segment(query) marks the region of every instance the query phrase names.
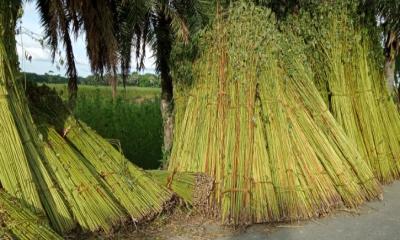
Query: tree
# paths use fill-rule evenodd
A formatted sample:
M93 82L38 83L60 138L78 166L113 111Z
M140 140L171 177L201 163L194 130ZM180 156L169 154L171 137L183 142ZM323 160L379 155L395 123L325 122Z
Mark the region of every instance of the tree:
M148 1L142 0L130 1L118 0L114 1L106 0L89 1L81 0L37 0L38 9L42 17L42 23L45 27L49 43L53 46L53 53L57 50L59 37L63 40L67 53L68 72L70 76L70 91L72 97L76 92L74 81L76 74L72 47L70 47L70 30L77 35L83 31L86 35L87 51L93 73L101 75L107 72L113 76L111 82L114 98L116 94L118 62L121 69L124 86L129 74L131 63L131 53L133 46L136 51L137 69L141 70L145 67L143 63L146 53L146 46L150 44L156 58L156 69L161 77L161 108L164 124L164 152L168 153L172 147L173 127L173 85L170 70L170 58L172 45L178 35L182 40L188 41L188 28L185 22L185 13L194 8L196 0L166 0Z
M0 53L5 55L9 62L9 68L2 71L11 71L7 74L15 74L18 68L18 58L16 50L15 29L16 24L19 12L21 8L21 0L5 0L0 2L0 40L3 42L4 46L5 53ZM0 80L0 84L5 84L5 85L9 84L8 79ZM2 67L6 63L1 63Z
M39 10L41 17L41 22L44 28L48 44L51 48L53 61L58 50L59 39L60 37L63 42L66 54L67 64L67 74L69 78L68 85L69 97L69 101L72 108L75 104L77 95L78 85L78 79L73 50L72 43L70 35L71 17L66 10L64 4L63 0L37 0L37 9Z
M138 29L134 33L137 42L136 45L138 64L137 68L140 70L144 67L143 61L146 53L145 46L150 44L156 58L156 71L160 74L161 82L161 108L164 130L164 140L163 149L165 156L168 156L172 148L174 124L173 111L174 106L173 99L173 80L171 74L171 53L174 41L178 39L186 43L189 41L189 29L187 23L188 13L196 10L197 2L193 0L174 0L170 1L164 0L158 0L148 7L143 19L139 24L134 26Z
M117 52L117 41L115 37L114 30L114 13L117 9L116 5L118 1L100 0L95 1L75 0L37 0L37 8L41 16L41 22L45 29L47 40L52 49L53 58L58 48L58 43L60 39L63 43L66 51L67 59L67 73L69 77L69 93L72 103L76 97L77 87L77 75L70 35L71 31L77 38L80 33L84 32L86 37L86 45L92 71L97 74L103 75L105 71L110 72L116 77L116 66L118 61ZM116 85L113 83L113 94L116 95Z
M385 71L385 75L387 80L387 84L389 92L395 92L395 80L396 58L399 52L400 48L400 2L395 0L377 0L377 8L383 28L384 34L384 43L385 63L384 67ZM400 87L397 88L399 92L400 90ZM400 92L398 93L400 99Z
M395 0L360 0L359 9L359 14L364 18L363 24L374 31L378 28L378 32L381 36L383 44L383 50L385 59L384 64L384 71L386 79L387 90L392 94L396 92L396 78L395 74L396 68L396 61L400 48L400 2ZM397 88L397 94L400 101L400 85Z

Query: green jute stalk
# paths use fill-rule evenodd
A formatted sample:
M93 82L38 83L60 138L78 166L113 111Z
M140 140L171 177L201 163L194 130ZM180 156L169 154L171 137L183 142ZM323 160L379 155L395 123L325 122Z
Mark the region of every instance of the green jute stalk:
M47 143L44 147L44 151L48 161L47 165L51 168L53 174L63 191L73 214L77 221L84 231L95 231L102 230L107 233L111 232L114 226L117 226L126 221L126 214L124 210L113 197L110 195L101 182L101 176L93 169L84 164L85 159L81 154L74 149L56 132L54 128L48 127L41 130Z
M195 210L206 210L201 208L205 207L207 201L211 193L213 186L213 179L204 174L199 173L181 172L171 172L163 170L148 170L152 178L159 184L169 189L175 193L187 204L193 206Z
M135 223L151 219L155 215L161 212L165 208L165 204L172 198L171 192L154 182L145 171L137 167L130 162L116 149L108 142L82 122L73 121L72 117L70 122L66 123L66 137L82 154L87 160L86 162L99 172L108 189L128 212Z
M391 156L395 161L396 166L393 166L392 171L393 171L392 175L395 175L397 170L400 169L400 159L400 116L398 113L398 108L390 94L387 92L385 77L384 73L376 68L372 68L371 72L371 79L374 79L373 83L373 87L375 92L375 96L380 96L376 98L378 103L380 111L380 121L381 121L385 131L386 140L391 150ZM377 66L377 63L370 59L370 66ZM365 48L368 49L368 47Z
M0 224L3 220L2 225L7 231L7 235L3 235L5 239L30 240L34 239L37 240L59 240L63 239L47 225L38 223L41 221L34 213L27 209L14 198L13 198L3 190L0 190ZM2 237L0 232L0 237Z
M10 87L7 90L9 102L8 103L10 112L13 116L16 127L18 130L20 140L24 148L24 153L29 165L30 170L33 176L32 180L37 186L36 191L40 191L40 199L46 213L54 227L60 232L67 232L75 228L75 223L71 216L62 196L58 190L56 185L50 177L48 172L42 162L42 156L41 147L39 143L38 134L33 124L29 110L27 108L27 104L23 95L23 91L19 83L14 76L12 69L13 67L9 65L8 59L6 59L8 67L10 70L7 81ZM21 173L13 173L17 176Z
M17 70L14 32L15 24L12 13L20 7L18 1L5 1L0 4L1 16L1 33L5 35L0 37L1 59L1 64L2 98L2 106L8 105L7 112L1 115L4 116L9 115L9 119L13 118L13 122L2 121L3 124L10 125L8 131L2 132L3 140L2 146L3 150L8 148L10 149L14 148L14 153L10 153L9 150L3 151L2 158L4 158L2 164L1 169L5 171L0 174L0 182L7 191L25 202L31 208L35 208L35 212L41 216L41 221L45 222L46 215L41 206L43 206L54 227L56 227L60 232L69 231L73 229L75 225L63 200L60 194L55 187L46 170L41 162L38 149L35 145L38 135L29 131L34 128L32 121L26 121L30 113L23 110L24 106L28 106L22 100L21 90L18 83L14 77ZM10 131L14 125L18 132L14 130ZM3 139L8 137L13 137L13 140ZM20 178L25 179L22 184ZM24 149L23 153L21 150L22 145ZM2 126L2 130L7 129ZM14 154L20 152L18 156Z
M86 159L53 129L46 126L41 126L42 131L41 135L45 142L41 142L40 135L33 123L20 83L13 77L17 67L14 33L16 11L20 5L18 1L5 1L0 4L0 46L0 89L2 118L0 131L2 135L0 151L1 168L0 177L1 184L6 190L20 199L40 215L40 219L45 221L44 214L46 213L54 228L61 232L67 232L74 228L76 221L86 231L93 231L102 230L106 232L111 232L114 226L119 225L128 218L126 211L119 203L106 185L102 177L91 165L86 163ZM15 13L12 17L8 13ZM44 213L42 203L46 211Z
M36 116L36 122L47 122L56 125L59 130L67 141L75 147L83 156L83 163L89 168L93 168L100 175L105 187L127 211L134 222L139 222L149 220L164 209L167 203L172 197L172 193L165 188L155 183L146 172L134 165L125 158L122 153L117 150L113 146L85 124L76 120L69 112L62 102L57 93L44 86L39 87L35 86L29 86L28 90L28 94L30 98L30 106Z
M303 28L302 37L307 38L310 43L309 59L314 59L318 56L312 69L314 71L315 79L324 80L327 88L321 90L323 95L331 95L328 102L330 110L347 134L356 144L362 156L372 169L375 176L383 183L389 183L400 176L400 137L399 132L400 120L392 114L396 111L388 94L382 90L379 85L381 81L379 66L374 60L372 45L367 32L358 25L356 21L351 18L351 10L341 8L332 3L334 11L329 10L329 14L323 10L316 12L314 22L310 29L310 25L300 24ZM306 15L302 21L311 22ZM318 16L325 16L321 21Z
M168 168L171 172L204 172L215 179L215 186L209 200L210 207L215 208L224 223L231 224L244 224L266 222L291 221L321 216L339 206L355 207L366 200L380 197L381 191L379 183L351 140L346 135L330 113L313 82L313 76L303 51L304 47L302 41L289 32L282 33L277 30L275 20L270 11L241 3L233 6L216 18L213 27L202 36L200 42L201 55L196 61L193 67L195 81L189 86L177 87L189 91L178 95L185 97L185 106L178 106L179 111L176 128L180 129L174 137L174 143Z
M14 73L9 58L11 58L7 49L12 47L6 45L13 36L14 26L8 26L13 18L10 16L11 10L7 8L12 5L5 1L0 4L0 12L2 13L0 17L0 135L2 136L0 139L0 182L4 189L12 195L25 203L29 208L35 212L43 215L44 213L32 172L31 172L21 138L20 137L15 122L15 116L12 115L10 104L11 99L9 95L8 86Z
M54 179L52 179L47 167L44 164L43 142L41 144L39 137L40 135L35 126L28 107L25 96L21 95L22 89L19 83L12 77L13 87L10 91L11 106L11 110L14 116L16 116L16 124L22 140L27 155L31 170L34 174L36 184L40 190L40 198L52 226L60 233L66 233L76 228L76 222L72 217L62 193Z
M71 214L64 198L56 182L52 179L47 167L44 164L43 160L45 157L43 151L43 146L39 141L39 134L34 125L29 111L22 106L27 106L26 102L24 102L23 97L18 94L19 90L17 86L13 92L12 90L10 96L13 115L16 116L16 123L28 158L29 164L35 178L34 178L40 192L41 201L52 226L60 233L66 233L76 228L76 223ZM14 86L18 85L16 82Z

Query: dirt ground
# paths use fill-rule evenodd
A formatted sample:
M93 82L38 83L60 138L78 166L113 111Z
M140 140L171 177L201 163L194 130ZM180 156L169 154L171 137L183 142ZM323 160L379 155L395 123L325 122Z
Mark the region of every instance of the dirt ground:
M290 224L271 225L269 224L259 224L244 228L235 229L231 227L222 226L214 221L196 216L192 216L190 213L179 211L171 216L159 219L147 226L136 227L132 226L128 229L117 234L111 239L148 240L207 240L211 239L222 240L335 240L395 240L400 239L400 182L397 182L384 188L384 200L367 203L355 211L344 210L339 210L329 216L318 219Z

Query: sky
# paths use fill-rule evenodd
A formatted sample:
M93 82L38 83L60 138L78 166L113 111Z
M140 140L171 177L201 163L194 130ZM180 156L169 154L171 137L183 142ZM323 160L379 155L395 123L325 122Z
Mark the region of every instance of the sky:
M16 35L17 45L17 51L19 56L20 64L22 71L40 74L46 73L65 76L65 70L64 66L60 66L60 69L57 68L57 64L53 64L52 62L50 49L46 47L42 47L41 43L37 39L42 38L44 31L40 23L40 17L36 9L35 1L25 2L24 5L24 13L20 22L17 26L17 28L21 28L22 34ZM74 39L73 46L77 70L79 76L84 77L91 74L89 62L86 52L85 41L85 36L81 34L78 39ZM154 73L155 68L151 50L147 48L147 55L150 56L145 58L145 68L144 72ZM63 57L65 60L65 55L63 49L60 49ZM31 61L26 59L26 55L32 57ZM134 58L132 60L132 66L136 66ZM58 45L62 48L62 42Z

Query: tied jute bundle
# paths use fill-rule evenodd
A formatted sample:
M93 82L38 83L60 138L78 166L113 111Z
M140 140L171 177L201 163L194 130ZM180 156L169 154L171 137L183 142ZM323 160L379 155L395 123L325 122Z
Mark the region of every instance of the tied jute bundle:
M194 82L188 86L177 86L176 133L172 152L168 167L170 171L185 172L203 172L214 178L215 184L208 202L210 207L218 213L224 223L231 224L244 224L264 222L290 221L321 216L339 206L356 207L365 200L377 198L381 195L380 185L356 148L330 113L313 82L313 77L304 56L302 42L289 32L283 34L277 30L274 17L269 10L241 3L218 14L212 28L204 33L200 42L202 53L193 66Z
M204 215L207 215L209 211L208 201L214 186L214 180L209 176L203 173L179 172L172 172L161 170L151 170L147 172L149 172L154 180L160 184L166 187L175 193L187 204L193 207L195 211Z
M351 8L340 7L340 3L331 2L332 7L327 10L321 9L313 14L314 19L308 15L302 16L295 21L299 23L305 22L314 24L301 24L301 36L309 42L308 59L313 62L312 70L314 74L314 79L319 86L325 86L319 89L322 96L327 96L326 101L330 110L337 121L343 128L351 140L355 142L362 157L370 167L377 178L383 183L389 183L400 177L400 120L394 103L384 86L383 72L379 63L379 59L375 56L374 41L373 37L352 16ZM375 45L381 45L377 41Z
M41 240L59 240L63 239L46 224L42 222L34 213L27 209L17 200L13 198L8 194L3 191L5 190L0 190L0 239L9 239L30 240L34 239Z
M46 86L36 86L30 83L27 90L29 101L29 105L34 117L35 122L40 123L47 123L55 129L62 138L82 156L82 160L85 165L100 176L100 180L103 185L118 201L129 214L134 223L149 220L162 211L172 197L172 193L152 180L148 173L131 163L119 150L115 148L105 139L100 136L83 122L76 120L65 106L56 92Z
M20 5L20 1L5 0L0 2L0 146L0 185L2 189L21 203L23 207L33 212L42 223L48 224L59 233L64 234L79 228L84 231L103 231L109 233L129 220L136 223L147 220L161 212L173 194L150 179L145 172L127 161L121 153L111 147L109 143L87 127L86 135L80 134L85 138L74 141L63 135L63 129L57 129L41 117L33 119L28 104L21 82L15 77L17 72L17 56L15 50L15 21ZM121 164L128 167L131 185L126 184L124 176L117 174L117 170L121 168ZM61 104L54 108L64 111L65 107ZM73 128L70 133L79 132L79 128ZM103 158L104 150L111 155ZM68 124L75 123L73 118ZM57 126L67 122L61 121ZM66 110L64 114L70 114ZM58 115L54 119L59 120Z

